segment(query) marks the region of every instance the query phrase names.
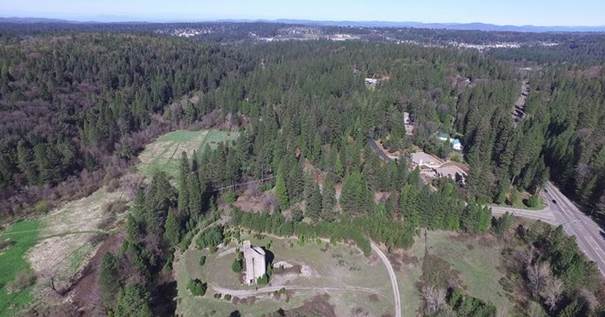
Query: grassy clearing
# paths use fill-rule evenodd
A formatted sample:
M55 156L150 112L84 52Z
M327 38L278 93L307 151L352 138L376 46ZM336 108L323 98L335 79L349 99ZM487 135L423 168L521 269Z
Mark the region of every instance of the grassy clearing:
M109 220L115 219L111 222L119 221L125 214L112 214L107 211L107 206L112 203L126 199L125 194L119 191L109 192L103 187L92 194L79 200L70 202L40 218L45 227L40 231L40 239L28 254L28 259L35 272L40 273L34 294L42 293L48 287L50 278L54 278L55 286L59 288L67 286L73 276L83 269L96 250L101 240L99 236L104 230L99 229Z
M427 236L428 244L428 252L446 261L457 271L469 295L494 304L497 308L497 316L508 316L513 310L514 304L509 301L499 281L504 275L498 270L501 260L501 246L495 241L491 241L492 238L464 238L455 233L439 231L429 231ZM422 273L422 262L424 257L426 244L424 238L424 232L422 232L423 238L418 237L412 248L405 253L407 257L415 257L414 263L403 264L397 274L402 290L401 294L406 316L413 316L422 304L421 297L416 285Z
M238 132L224 131L212 129L210 130L203 130L195 131L179 130L168 133L161 136L155 141L145 147L145 149L139 156L141 163L138 167L139 171L144 175L150 177L155 171L162 171L175 178L177 172L178 164L182 151L186 151L190 158L194 151L200 153L205 149L207 144L211 148L215 148L221 143L235 140L238 136Z
M366 258L358 249L341 244L331 245L326 249L326 243L313 241L301 244L296 240L242 234L242 239L250 239L254 245L266 246L275 256L274 262L285 261L290 264L301 265L305 273L288 275L274 274L269 286L278 286L285 285L305 288L293 291L288 300L284 297L278 299L266 294L255 296L255 303L236 303L222 299L215 299L213 286L241 290L254 290L255 286L243 286L239 281L238 275L231 270L231 265L236 255L232 252L223 252L237 246L233 243L213 253L194 249L188 249L174 265L178 288L177 312L185 316L224 316L237 309L244 316L257 316L274 312L280 308L287 310L301 306L307 300L318 294L330 294L329 303L335 306L336 314L340 316L352 316L352 310L358 308L372 316L379 316L393 313L393 301L388 276L382 262L374 256ZM209 290L205 297L193 297L186 289L186 283L192 278L198 278L209 283ZM200 266L199 260L202 255L207 255L205 266ZM371 293L376 295L370 300Z
M16 275L19 271L31 269L29 264L26 260L25 253L36 243L40 226L39 220L24 220L14 224L4 232L0 234L0 241L10 240L12 245L0 252L0 316L14 316L17 312L28 304L32 300L31 287L18 292L9 293L7 289L7 284L14 280Z

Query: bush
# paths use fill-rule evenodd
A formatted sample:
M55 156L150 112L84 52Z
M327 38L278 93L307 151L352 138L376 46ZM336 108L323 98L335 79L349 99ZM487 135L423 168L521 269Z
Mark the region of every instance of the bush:
M236 194L232 191L230 191L223 194L223 199L226 204L230 204L235 202L237 198Z
M0 252L6 249L15 244L15 242L9 239L5 239L7 240L0 240Z
M537 194L533 194L527 201L527 206L531 208L537 208L540 204L540 199L538 195Z
M48 201L46 200L40 200L35 204L33 208L35 213L39 213L43 214L48 212L50 209L50 205Z
M232 297L230 294L226 294L222 297L226 300L229 301L231 301Z
M513 188L511 192L509 204L513 206L518 206L522 204L522 202L519 191L515 188Z
M200 266L204 266L206 262L206 256L204 255L203 254L200 258L199 262Z
M198 279L192 279L194 280L190 280L187 286L187 287L194 296L204 296L207 290L207 283L205 283Z
M257 280L257 284L260 286L264 286L268 284L269 282L269 275L265 274L263 276L258 278Z
M241 273L243 269L243 262L240 256L238 256L233 262L231 267L233 272L237 273Z
M208 247L215 247L219 245L224 239L223 231L223 227L217 226L218 227L213 227L207 230L200 235L196 242L198 247L201 249Z
M6 287L11 292L18 292L23 290L31 286L35 283L36 279L36 275L33 271L29 269L25 269L17 273L14 280L8 283Z

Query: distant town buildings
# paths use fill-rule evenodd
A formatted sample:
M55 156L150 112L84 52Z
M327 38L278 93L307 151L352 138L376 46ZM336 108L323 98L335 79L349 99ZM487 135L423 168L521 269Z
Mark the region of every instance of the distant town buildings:
M245 263L245 283L249 285L255 284L258 279L262 277L266 274L266 255L264 250L260 247L252 246L249 240L243 241L243 251Z

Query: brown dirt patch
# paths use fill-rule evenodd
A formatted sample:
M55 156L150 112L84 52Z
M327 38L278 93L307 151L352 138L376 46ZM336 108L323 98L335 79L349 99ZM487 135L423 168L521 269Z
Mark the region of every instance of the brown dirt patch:
M412 256L406 253L402 253L400 258L403 264L416 264L420 261L419 260L416 256Z
M335 307L329 302L330 296L327 294L323 294L321 295L317 295L310 299L304 302L302 306L288 311L283 311L283 316L291 317L310 316L336 317Z
M293 264L292 267L285 268L283 267L273 268L273 274L281 275L290 274L301 274L302 272L302 265L298 264Z
M243 211L250 212L255 212L270 211L275 209L277 200L273 194L274 193L268 192L261 193L258 195L252 194L247 191L239 196L237 200L233 205Z
M379 300L379 298L377 294L372 294L368 296L370 302L378 302Z
M389 261L393 267L394 270L397 271L401 271L402 264L398 256L393 254L387 254Z
M85 273L82 276L73 286L68 295L72 297L72 301L79 311L88 316L103 316L104 312L102 306L99 287L97 279L99 269L104 255L109 252L116 252L120 247L124 239L124 233L119 233L108 238L103 242L84 270Z
M350 316L355 317L365 317L369 316L369 312L365 311L362 307L351 308L351 312Z

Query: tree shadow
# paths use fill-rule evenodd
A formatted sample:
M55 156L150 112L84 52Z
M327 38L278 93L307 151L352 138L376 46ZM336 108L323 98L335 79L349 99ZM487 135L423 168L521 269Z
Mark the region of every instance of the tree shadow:
M151 295L152 299L151 300L152 302L153 316L163 316L161 317L175 316L176 307L176 303L175 299L177 295L177 285L176 281L171 281L160 285L154 288Z
M272 252L264 247L262 247L265 252L266 256L267 265L269 265L273 263L275 257L273 252Z

